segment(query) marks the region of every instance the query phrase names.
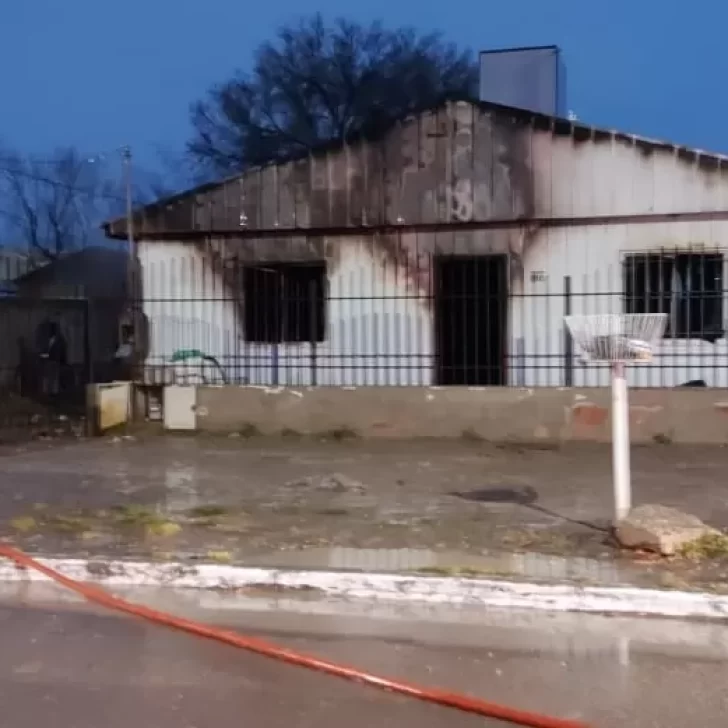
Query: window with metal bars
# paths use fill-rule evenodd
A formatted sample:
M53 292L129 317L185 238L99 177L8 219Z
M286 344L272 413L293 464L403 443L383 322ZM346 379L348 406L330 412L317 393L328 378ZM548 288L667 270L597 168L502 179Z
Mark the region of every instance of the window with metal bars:
M723 255L716 253L648 253L625 256L624 265L625 312L634 314L657 313L668 313L668 321L665 338L698 338L713 342L724 335L723 314Z
M326 319L326 262L306 263L263 263L253 266L243 266L242 273L245 336L247 341L258 343L312 343L325 341Z

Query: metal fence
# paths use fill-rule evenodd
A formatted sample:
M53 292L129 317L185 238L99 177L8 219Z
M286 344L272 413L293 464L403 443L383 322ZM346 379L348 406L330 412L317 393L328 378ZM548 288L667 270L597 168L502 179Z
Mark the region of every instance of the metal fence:
M342 252L336 260L329 256L228 263L223 269L200 263L192 256L143 261L142 296L136 305L146 318L142 356L134 378L149 384L178 383L246 384L265 386L607 386L607 366L583 362L564 324L564 315L608 313L667 313L669 326L650 363L628 368L632 386L667 387L686 385L728 387L728 343L725 333L727 279L724 256L720 251L667 251L623 254L618 264L587 275L572 276L530 271L517 279L506 256L424 255L418 267L398 262L373 263L370 250L364 255ZM67 344L66 391L81 392L86 381L107 381L120 340L119 317L125 301L58 294L58 288L22 288L28 264L17 261L0 267L0 392L27 393L38 383L26 361L38 361L38 330L51 319L58 324Z
M668 313L668 333L656 348L653 362L628 368L632 386L671 387L687 384L728 387L728 348L724 328L726 292L723 255L717 252L624 255L618 267L588 276L543 280L531 273L522 287L512 285L506 256L431 256L416 276L395 267L333 266L325 260L241 264L227 269L224 276L184 260L152 266L145 273L143 308L149 329L148 358L138 377L148 383L224 383L269 386L607 386L609 373L604 365L583 362L564 325L564 315L606 313Z
M23 282L28 275L43 265L20 254L6 253L0 259L0 442L22 432L25 437L30 430L43 436L70 432L83 414L85 386L91 379L90 371L89 304L84 297L51 295L41 290L24 289ZM62 341L62 352L58 356L44 357L53 330L57 331Z

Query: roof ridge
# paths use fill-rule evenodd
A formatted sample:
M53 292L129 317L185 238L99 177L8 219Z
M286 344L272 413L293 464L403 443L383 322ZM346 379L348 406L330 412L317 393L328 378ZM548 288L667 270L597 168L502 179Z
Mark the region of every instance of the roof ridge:
M142 210L152 210L168 206L191 196L203 194L239 180L252 171L282 166L289 163L368 141L378 141L398 125L411 118L439 110L451 104L465 103L483 110L508 117L541 130L548 130L560 136L571 136L578 141L584 141L611 138L646 148L671 152L680 155L689 155L713 161L719 164L728 163L728 154L718 153L624 131L591 125L580 121L478 99L467 94L449 93L443 95L436 103L414 108L399 116L385 121L378 129L359 133L348 140L335 139L324 141L310 149L292 154L265 164L251 166L235 174L213 181L203 183L143 206ZM107 232L114 223L122 221L122 216L105 222L102 226Z

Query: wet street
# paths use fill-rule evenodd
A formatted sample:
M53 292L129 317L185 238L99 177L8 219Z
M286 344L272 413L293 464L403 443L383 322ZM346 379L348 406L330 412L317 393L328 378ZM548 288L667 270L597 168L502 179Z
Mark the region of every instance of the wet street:
M664 728L692 725L708 728L724 726L728 707L725 679L728 656L728 639L723 626L601 617L339 603L261 594L244 596L136 590L121 593L128 598L183 615L263 637L292 648L389 676L459 691L530 710L590 721L595 728ZM282 727L384 726L461 728L505 725L352 684L90 607L48 585L5 585L0 588L0 701L7 728L80 728L144 726L159 728L224 728L243 725Z
M444 575L456 573L546 581L681 588L694 586L716 592L728 591L728 557L700 564L684 561L638 563L615 553L605 526L611 517L609 449L585 446L548 450L510 448L469 441L333 441L281 438L177 437L131 438L89 440L43 449L20 447L3 453L0 474L0 536L31 553L85 558L196 562L211 561L266 567L417 572ZM636 503L661 503L694 514L720 529L728 523L722 476L728 464L726 448L647 447L634 449L632 468Z

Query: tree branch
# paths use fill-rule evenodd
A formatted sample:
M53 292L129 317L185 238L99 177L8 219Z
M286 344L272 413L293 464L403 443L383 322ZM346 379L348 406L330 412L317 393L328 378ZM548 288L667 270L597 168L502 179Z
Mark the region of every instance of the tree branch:
M108 211L104 198L106 181L98 163L89 164L86 158L73 148L64 148L56 151L49 160L40 160L30 157L24 158L16 154L4 154L0 163L0 191L5 199L9 234L19 237L29 250L35 251L49 261L86 244L90 233Z
M226 176L247 167L285 158L294 152L308 150L326 141L344 141L350 134L375 130L415 109L433 105L447 94L471 95L476 92L478 69L472 54L442 40L439 34L420 35L408 28L387 30L377 23L366 26L343 20L327 25L319 13L301 22L282 27L274 40L263 44L255 53L252 71L214 87L191 110L193 133L188 145L188 154L197 166Z

